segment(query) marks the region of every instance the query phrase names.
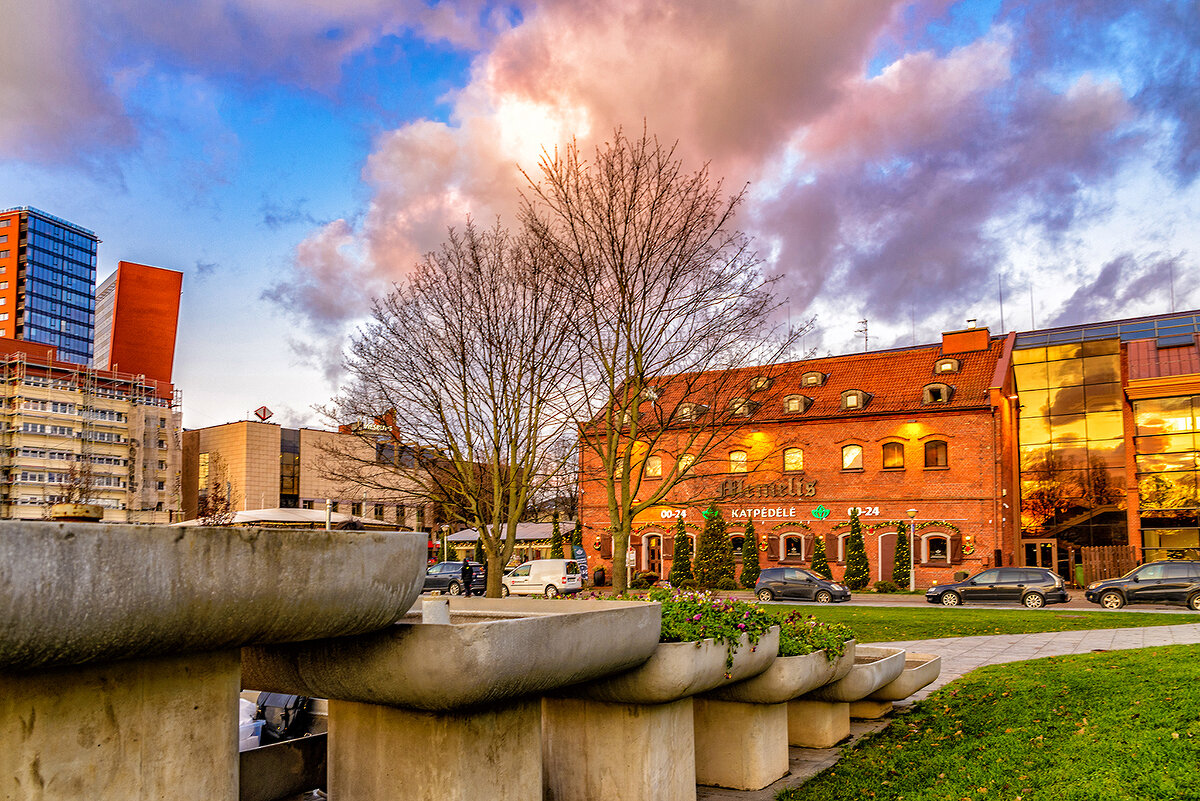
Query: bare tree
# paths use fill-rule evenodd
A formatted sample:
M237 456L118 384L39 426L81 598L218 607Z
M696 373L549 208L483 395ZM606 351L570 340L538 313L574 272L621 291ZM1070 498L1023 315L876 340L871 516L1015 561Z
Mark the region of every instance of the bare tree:
M769 369L747 372L738 368L776 363L807 328L773 334L770 320L778 305L748 239L732 225L745 190L723 198L721 182L711 180L707 166L688 173L674 150L645 133L633 140L619 130L588 162L576 143L542 157L536 178L528 174L521 219L554 266L555 277L576 301L575 323L577 356L573 363L581 401L572 407L580 434L581 492L604 493L616 557L627 547L635 516L662 502L689 475L689 460L675 460L650 482L643 481L657 451L688 455L692 464L712 458L739 430L772 380ZM614 589L625 589L624 570L615 570Z
M226 526L232 523L236 514L237 498L224 461L218 453L211 453L208 458L207 475L203 477L203 484L198 500L197 518L202 526Z
M479 530L488 563L488 596L500 594L502 568L513 553L517 525L535 494L556 474L563 458L550 448L569 428L571 417L564 412L570 398L563 379L569 341L571 297L548 273L545 255L525 236L512 236L498 225L482 232L469 221L461 232L451 230L441 250L427 255L407 282L374 304L371 322L354 336L344 360L349 379L323 413L340 424L366 422L356 430L365 444L384 457L375 459L376 472L395 459L393 477L407 480L406 491L440 505L459 523ZM386 480L389 470L381 470L374 480Z

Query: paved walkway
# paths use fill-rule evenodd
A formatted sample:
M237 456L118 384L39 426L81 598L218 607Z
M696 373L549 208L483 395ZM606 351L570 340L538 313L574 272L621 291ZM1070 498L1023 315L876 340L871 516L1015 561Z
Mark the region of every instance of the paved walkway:
M934 654L942 657L941 672L938 679L903 703L908 704L922 699L944 685L981 666L1055 656L1183 644L1200 644L1200 622L1168 626L1007 635L995 635L879 643L891 647L902 647L911 652ZM800 785L837 762L843 750L862 737L885 728L890 721L853 721L850 740L834 748L824 749L789 748L790 770L788 775L760 791L736 791L700 786L697 793L697 801L771 801L781 789Z

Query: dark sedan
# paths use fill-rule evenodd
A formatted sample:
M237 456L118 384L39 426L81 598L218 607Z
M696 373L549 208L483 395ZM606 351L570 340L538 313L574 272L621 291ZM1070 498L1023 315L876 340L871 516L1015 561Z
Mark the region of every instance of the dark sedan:
M846 601L850 600L851 594L847 588L806 569L789 567L762 569L755 587L756 596L762 601L783 600L800 600L824 603Z
M423 592L438 591L453 595L459 595L463 593L461 576L462 562L441 562L428 568L424 581ZM485 589L481 563L469 562L473 572L471 583L472 594L482 594Z
M964 603L1020 603L1029 608L1039 608L1049 604L1068 602L1068 596L1062 579L1050 570L1031 567L990 568L961 582L930 587L925 597L929 603L939 603L946 606L957 606Z
M1085 599L1109 609L1117 609L1127 604L1184 604L1193 610L1200 611L1200 561L1157 561L1137 567L1121 578L1100 581L1089 584L1085 591Z

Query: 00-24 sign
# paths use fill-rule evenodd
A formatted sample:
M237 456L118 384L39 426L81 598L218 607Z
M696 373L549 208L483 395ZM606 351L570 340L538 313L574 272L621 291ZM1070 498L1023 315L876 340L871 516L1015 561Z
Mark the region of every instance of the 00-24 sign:
M846 514L851 515L857 512L860 517L879 516L880 510L878 506L872 507L849 507Z

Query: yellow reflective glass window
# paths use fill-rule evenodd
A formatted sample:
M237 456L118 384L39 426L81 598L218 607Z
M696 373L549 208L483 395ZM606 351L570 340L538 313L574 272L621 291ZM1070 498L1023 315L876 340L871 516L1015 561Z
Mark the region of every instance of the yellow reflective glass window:
M904 467L904 447L902 443L892 442L890 443L885 443L882 448L882 457L884 469L899 469Z
M1191 396L1137 401L1134 404L1134 415L1138 434L1153 434L1171 432L1183 432L1195 430L1196 424L1193 413Z
M1051 439L1056 443L1086 439L1086 430L1085 415L1080 414L1062 415L1051 417Z
M1197 454L1193 452L1140 455L1135 456L1136 468L1139 473L1177 472L1187 470L1193 470L1197 468Z
M1051 451L1048 445L1034 445L1020 447L1020 469L1023 474L1028 474L1046 468L1046 461L1050 455ZM1032 475L1028 478L1034 478Z
M862 469L862 450L861 446L855 445L849 445L842 448L842 470Z
M1073 385L1075 386L1052 387L1049 391L1049 412L1051 416L1083 413L1085 408L1085 397L1083 385Z
M1049 385L1047 368L1045 363L1033 363L1035 364L1015 365L1014 374L1018 389L1023 392L1028 389L1046 389Z
M689 454L684 454L679 457L678 464L679 473L688 472L694 464L696 460L696 456Z
M804 470L803 450L799 448L789 448L784 450L784 471L800 471Z
M1062 387L1083 384L1083 359L1068 359L1060 361L1052 361L1047 364L1049 387Z
M1097 340L1088 341L1083 343L1081 352L1084 357L1108 354L1119 354L1120 350L1120 339L1115 339Z
M1116 383L1090 384L1084 387L1085 397L1085 408L1087 412L1108 411L1120 411L1122 402L1122 396L1120 384Z
M1089 440L1088 445L1089 462L1094 466L1101 465L1112 467L1125 467L1125 444L1123 439L1113 439L1111 440Z
M1082 343L1065 343L1067 344L1053 345L1046 347L1046 358L1048 362L1059 360L1071 359L1078 358L1082 352Z
M1019 393L1020 414L1021 418L1032 417L1041 417L1049 414L1049 392L1045 390L1026 390Z
M1114 439L1123 436L1123 428L1122 413L1115 412L1098 412L1090 413L1085 416L1087 436L1089 440L1104 439Z
M1086 468L1088 463L1087 459L1088 455L1086 445L1082 442L1067 444L1056 443L1052 444L1052 453L1055 466L1060 469L1081 469Z
M1118 382L1120 378L1119 355L1105 355L1088 357L1083 359L1083 380L1085 384L1107 383Z
M1024 444L1032 445L1050 442L1050 430L1049 421L1045 418L1021 418L1019 425L1019 441Z
M1136 452L1140 454L1169 453L1176 453L1196 451L1195 436L1189 433L1181 434L1154 436L1140 436L1135 438L1135 444Z
M661 477L662 473L662 457L657 455L652 455L646 459L644 472L646 476L653 477Z
M747 454L743 451L731 451L729 455L729 472L746 472L747 468Z
M1143 508L1174 508L1196 506L1200 501L1197 497L1196 472L1141 474L1138 479L1139 505Z
M1014 350L1012 353L1012 359L1013 363L1019 365L1042 362L1046 361L1046 349L1043 347Z

